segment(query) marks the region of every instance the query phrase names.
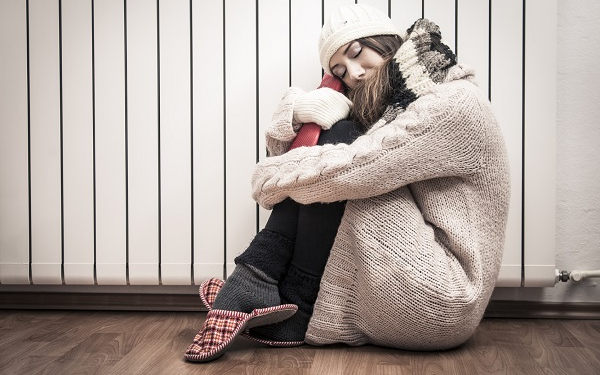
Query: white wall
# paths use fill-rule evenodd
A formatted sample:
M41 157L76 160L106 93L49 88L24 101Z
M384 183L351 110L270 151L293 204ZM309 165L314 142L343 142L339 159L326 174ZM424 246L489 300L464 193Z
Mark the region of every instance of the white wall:
M600 60L600 3L596 0L559 0L558 5L557 104L556 219L556 266L562 270L600 270L600 72L597 67ZM600 302L600 279L589 279L578 284L570 282L557 284L554 288L500 288L495 291L493 299L526 300L556 302Z

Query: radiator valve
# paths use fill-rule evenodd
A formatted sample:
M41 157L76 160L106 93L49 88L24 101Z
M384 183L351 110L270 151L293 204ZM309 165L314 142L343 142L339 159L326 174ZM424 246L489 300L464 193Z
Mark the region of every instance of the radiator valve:
M556 283L560 282L558 281L565 282L569 281L570 277L570 272L565 270L559 271L557 268L556 272L555 283Z
M564 270L560 271L556 268L555 277L555 283L562 282L572 281L578 283L585 279L590 278L600 278L600 270L592 271L582 271L578 270L568 271Z
M600 270L592 271L584 271L574 270L570 272L569 276L571 281L575 282L579 282L585 279L590 278L595 278L600 277Z

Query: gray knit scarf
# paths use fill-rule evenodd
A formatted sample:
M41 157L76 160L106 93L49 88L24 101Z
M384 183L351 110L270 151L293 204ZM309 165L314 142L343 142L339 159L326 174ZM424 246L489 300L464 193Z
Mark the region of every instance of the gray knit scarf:
M403 43L388 66L393 91L390 105L386 110L386 114L391 111L395 114L404 109L433 86L443 82L450 68L456 64L456 57L449 47L441 42L441 32L436 24L426 19L418 19L408 30Z

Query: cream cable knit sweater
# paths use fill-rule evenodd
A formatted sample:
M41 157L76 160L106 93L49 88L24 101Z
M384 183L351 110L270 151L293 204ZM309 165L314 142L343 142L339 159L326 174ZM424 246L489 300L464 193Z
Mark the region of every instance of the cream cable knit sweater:
M257 165L253 178L253 197L267 209L287 197L302 203L348 200L345 213L321 282L321 287L305 340L314 345L341 343L352 345L373 344L413 350L447 349L461 344L471 336L480 322L492 292L501 262L509 198L508 162L502 135L487 99L472 82L473 72L459 64L448 69L443 81L422 92L405 110L390 111L371 130L350 145L331 145L299 148L280 156L268 158ZM290 90L284 98L267 135L271 154L278 155L294 132L291 124L294 90Z

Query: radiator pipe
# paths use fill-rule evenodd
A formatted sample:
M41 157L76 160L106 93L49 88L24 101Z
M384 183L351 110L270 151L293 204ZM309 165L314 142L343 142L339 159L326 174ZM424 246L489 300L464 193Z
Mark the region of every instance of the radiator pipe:
M600 270L590 271L582 271L578 270L568 271L564 270L560 271L557 268L556 272L555 283L562 282L572 281L578 283L585 279L590 278L600 278Z

